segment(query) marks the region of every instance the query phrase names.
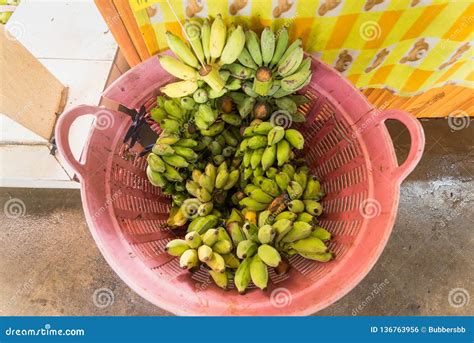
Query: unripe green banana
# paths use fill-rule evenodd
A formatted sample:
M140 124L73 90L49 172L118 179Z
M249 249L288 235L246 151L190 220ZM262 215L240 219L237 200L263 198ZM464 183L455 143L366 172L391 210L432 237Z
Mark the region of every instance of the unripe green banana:
M172 145L176 144L180 139L178 135L170 134L165 134L163 131L160 136L157 140L156 142L165 144Z
M176 154L181 156L185 158L188 161L195 161L198 159L198 155L195 151L190 148L188 148L180 146L173 146L174 149Z
M305 82L312 74L311 70L305 70L307 69L299 71L298 71L292 74L291 73L291 72L286 75L289 75L285 77L280 81L281 89L288 91L294 92L300 89Z
M281 194L281 193L277 184L275 181L270 179L264 178L260 183L260 188L265 192L274 197L276 197Z
M163 119L167 118L168 115L164 109L160 107L156 107L151 109L150 114L151 117L155 122L160 123Z
M212 256L209 260L205 262L208 267L209 267L214 271L218 273L224 273L225 271L225 262L223 258L219 253L213 252Z
M272 243L276 235L276 231L271 225L267 224L262 226L261 226L258 231L258 240L263 244L267 244Z
M242 120L240 116L236 114L232 113L225 113L221 115L221 116L224 122L228 123L228 124L236 126L240 126L242 122Z
M249 197L246 197L239 202L239 205L247 208L252 211L260 211L264 210L267 206L267 204L263 203L261 203Z
M202 242L206 245L212 247L214 243L216 243L218 239L218 230L216 229L209 229L203 234L202 238Z
M219 171L216 178L215 187L218 189L222 189L225 185L227 182L229 178L229 174L227 170L222 170L220 171Z
M306 212L301 212L303 213L299 213L296 219L297 221L301 221L312 224L314 220L314 217L310 214Z
M262 31L261 38L261 48L262 60L264 65L269 65L271 61L274 54L275 48L275 35L272 30L268 27L267 27Z
M286 191L287 188L291 180L289 176L285 173L281 172L275 176L275 181L280 189L282 191Z
M279 243L282 239L292 228L293 222L287 219L281 219L277 221L271 226L276 230L277 234L275 240L276 243Z
M169 242L168 242L166 246L165 247L165 251L169 254L173 256L181 256L184 252L190 248L186 241L182 239L175 239Z
M324 253L328 251L328 249L324 242L318 238L313 236L312 236L307 237L307 238L299 240L290 244L290 248L294 249L300 253Z
M188 166L189 164L184 157L183 157L179 155L173 155L169 156L162 156L162 159L168 164L174 167L179 168L184 168ZM166 170L166 165L165 168Z
M294 73L298 68L303 60L304 54L302 47L298 47L294 50L287 56L283 59L281 61L278 65L278 72L281 76L285 77Z
M333 259L333 254L332 252L320 253L313 253L303 252L299 252L300 255L305 258L321 262L328 262Z
M241 52L245 45L246 39L245 34L240 24L230 35L220 57L220 65L226 64L230 64L234 62L240 56Z
M263 148L259 148L254 150L253 151L250 160L250 164L253 169L257 168L260 164L261 163L263 154L265 149ZM252 139L257 137L258 136L252 138Z
M299 172L295 173L293 180L297 182L301 187L303 190L303 192L306 188L307 182L307 173L306 173L302 171L297 171Z
M311 234L314 230L313 226L310 224L303 222L301 222L297 221L293 223L293 228L285 235L281 241L283 243L289 243L306 238L311 235Z
M250 126L246 128L245 128L243 133L243 137L248 138L253 137L257 133L254 133L254 126ZM247 147L248 145L248 139L247 140Z
M320 186L320 182L314 177L310 177L308 181L304 192L303 193L303 199L306 200L314 200L317 198L320 193L321 188Z
M250 196L251 192L257 189L261 189L259 187L253 184L249 184L245 186L243 190L246 195Z
M260 212L258 216L258 226L261 227L268 224L273 224L274 220L274 218L272 214L269 210L265 210L265 211Z
M220 14L218 14L214 20L211 26L210 33L210 38L209 42L210 48L210 54L211 60L215 60L220 57L225 44L226 38L227 28Z
M269 133L274 127L272 123L270 122L261 122L254 127L253 131L254 133L259 135L263 135L267 136ZM268 144L268 138L266 141L267 141Z
M314 200L304 200L305 207L307 212L315 216L319 216L322 214L323 210L323 209L322 205L318 202Z
M261 66L263 61L262 62L262 57L261 53L259 40L257 35L254 31L250 30L249 30L245 32L246 40L246 46L256 65Z
M285 131L285 139L294 147L299 150L303 149L304 144L304 140L303 135L297 130L293 129L289 129Z
M253 175L254 177L263 176L265 173L261 167L260 166L256 166L258 167L253 170Z
M201 27L201 40L204 57L206 62L210 64L210 34L211 30L209 22L206 17Z
M303 201L295 199L296 200L293 200L287 205L289 210L292 212L297 214L300 213L304 212L305 208L305 203L304 205Z
M242 140L239 147L240 151L245 152L247 151L248 145L248 140L247 138Z
M213 280L217 286L223 289L227 289L228 283L228 276L226 272L216 272L212 270L209 270L209 273Z
M251 278L253 282L256 286L262 290L264 290L267 288L268 280L268 272L267 267L260 257L256 254L252 259L249 269L250 269Z
M249 195L250 197L251 198L261 203L268 204L275 198L266 193L262 190L258 188L253 190L252 190Z
M256 253L258 245L253 241L249 239L240 242L237 246L237 248L236 253L239 259L245 259L246 257L250 257L254 255Z
M289 211L284 211L280 213L275 217L275 221L278 221L282 219L286 219L291 221L293 222L298 219L297 218L298 215L296 213Z
M266 174L267 178L272 179L274 180L278 172L278 168L277 170L275 167L271 167L267 169Z
M163 119L160 124L160 126L163 130L163 131L168 133L171 132L178 132L180 127L180 123L176 120L171 119L167 118L168 119Z
M277 145L271 145L266 147L263 153L261 160L262 168L264 171L271 167L274 163L276 159L277 151Z
M222 121L218 121L220 122L216 122L209 127L208 129L200 130L201 135L205 136L209 136L212 137L217 135L223 131L225 127L225 123Z
M213 203L211 202L205 202L207 203L203 203L198 207L198 211L197 212L199 216L203 217L208 215L212 212L213 208Z
M223 258L225 262L225 264L227 268L236 269L239 267L240 263L239 259L232 253L228 253L230 254L226 254L222 255Z
M205 89L199 88L193 94L193 99L196 103L203 104L207 102L209 97L208 94L208 93Z
M278 36L275 49L270 65L272 67L278 63L281 59L283 55L286 50L288 43L289 37L287 29L284 26L283 28L279 30L277 36Z
M267 146L267 137L262 135L256 135L248 139L248 148L252 149L253 150L263 148Z
M327 241L331 239L332 237L331 233L325 229L321 227L317 226L313 232L312 232L311 236L316 237L322 240L323 241Z
M214 191L215 181L214 182L212 177L213 176L211 176L204 174L199 178L199 185L205 189L210 193L211 193Z
M162 67L170 74L178 78L183 80L187 80L196 79L198 75L197 70L169 56L164 55L164 56L159 57L159 61Z
M277 156L278 166L282 166L284 164L289 160L290 156L290 151L291 151L289 142L287 140L283 139L281 141L277 143Z
M245 47L244 47L241 52L241 53L238 58L238 61L243 65L246 67L256 70L258 67L253 59L250 54L247 48Z
M282 140L285 136L285 130L283 127L279 126L276 126L272 128L268 134L267 139L268 137L268 146L276 144Z
M240 173L239 170L233 170L229 175L227 180L223 187L224 190L228 190L235 186L239 178Z
M265 264L271 267L277 267L280 263L281 261L281 257L277 250L273 247L267 244L262 244L258 249L258 255Z
M222 155L217 155L213 157L213 162L216 164L220 164L225 161L225 157Z
M213 251L218 253L221 254L227 254L231 252L233 247L232 243L228 240L218 240L212 247Z
M288 196L289 194L290 199L299 199L301 196L303 192L303 190L301 186L295 181L290 181L290 182L287 188ZM311 213L310 211L307 212Z
M152 151L155 154L161 156L169 156L174 154L175 152L175 150L169 145L161 143L158 143L153 146Z
M163 173L163 175L166 179L170 181L181 182L183 181L183 178L181 174L169 164L166 164L165 169L166 167L165 173ZM163 156L163 158L166 157L168 156Z
M245 168L243 176L244 180L248 180L253 174L253 170L249 167L250 168Z
M153 186L164 188L167 184L168 183L164 176L160 173L156 172L151 169L150 165L149 164L146 169L147 178Z
M231 237L234 244L234 245L238 245L241 241L245 240L246 238L240 227L240 224L236 222L231 222L227 224L227 229Z
M200 188L197 192L197 198L198 198L200 202L205 203L209 202L212 200L212 196L210 192L204 188Z
M178 58L188 65L194 68L199 68L199 63L193 52L191 50L179 37L168 31L166 34L167 43L170 48L175 54Z
M219 222L219 218L213 214L203 217L199 217L193 220L188 227L188 232L196 231L197 233L202 234L209 230L210 228L215 227L218 223Z
M244 153L242 162L243 166L247 168L250 167L251 163L251 159L253 152L253 150L248 150Z
M292 165L288 163L289 164L284 164L282 168L282 172L286 174L291 178L289 179L293 179L295 173L295 169Z
M251 280L250 268L250 264L252 260L252 257L246 257L240 264L235 273L234 282L236 287L240 294L243 294L247 288Z
M180 267L184 269L190 269L199 265L198 255L196 250L194 249L188 249L181 255L180 260Z
M190 232L186 234L185 239L186 242L190 248L196 249L202 244L202 240L199 234L195 232Z

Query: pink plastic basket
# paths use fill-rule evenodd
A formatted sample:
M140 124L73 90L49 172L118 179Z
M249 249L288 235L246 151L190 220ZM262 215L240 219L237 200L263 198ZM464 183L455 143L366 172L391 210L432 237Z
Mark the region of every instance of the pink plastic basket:
M148 182L145 174L146 160L137 156L142 147L136 147L128 152L122 141L131 119L120 112L92 106L79 106L60 116L56 129L56 138L59 151L76 172L80 180L84 211L92 234L103 255L111 266L129 286L146 299L162 308L179 315L306 315L316 312L338 300L358 284L374 265L386 244L394 223L398 207L400 183L414 168L421 157L424 146L424 135L420 123L409 115L397 110L380 111L372 107L358 91L334 70L315 58L312 63L313 75L311 83L300 92L308 97L312 102L299 108L309 119L301 128L306 139L304 155L312 170L321 180L327 195L323 201L325 212L320 223L336 236L330 246L337 258L329 263L317 263L294 256L289 260L292 267L287 275L270 274L271 282L267 291L251 290L241 296L235 291L223 291L212 284L204 269L192 274L179 268L178 260L164 252L165 244L175 236L173 232L160 228L168 216L169 200ZM139 108L143 103L152 106L159 87L173 79L160 66L157 58L151 58L127 72L105 91L104 96L129 108ZM90 113L96 117L82 160L78 161L73 157L68 140L69 128L76 118ZM404 123L411 137L411 147L406 161L399 167L392 142L384 123L388 119L394 119Z

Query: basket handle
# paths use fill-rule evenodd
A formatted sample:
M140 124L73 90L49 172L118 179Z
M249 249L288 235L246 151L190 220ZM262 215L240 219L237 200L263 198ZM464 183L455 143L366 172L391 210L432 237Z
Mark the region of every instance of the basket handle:
M406 159L400 166L396 167L392 173L394 178L401 182L412 172L420 160L424 151L425 141L425 135L421 123L413 116L403 111L390 109L382 112L380 119L381 123L388 119L396 120L405 125L408 130L410 136L411 142L410 150Z
M104 114L104 121L108 118L113 120L113 111L110 110L103 107L84 105L80 105L75 107L61 115L56 123L55 134L55 138L58 150L60 153L75 172L77 174L81 176L85 174L85 169L86 161L84 158L83 162L77 161L71 150L69 139L69 134L71 126L78 117L85 115L95 115L94 125Z

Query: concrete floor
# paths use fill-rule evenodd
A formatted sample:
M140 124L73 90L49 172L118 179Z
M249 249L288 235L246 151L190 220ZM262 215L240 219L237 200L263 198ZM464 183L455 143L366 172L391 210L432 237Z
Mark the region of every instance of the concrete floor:
M424 157L417 168L402 185L400 205L394 230L387 247L373 270L352 292L317 315L474 315L474 298L469 303L469 296L474 294L474 179L474 122L463 130L451 131L446 120L423 121L427 140ZM5 206L10 199L19 199L24 202L25 214L17 219L8 218L6 210L0 212L0 315L169 315L166 311L159 309L136 294L123 283L107 264L94 244L84 219L79 191L66 190L4 189L0 190L0 205ZM400 156L405 156L409 145L409 138L405 129L396 123L389 123L390 130ZM94 292L103 288L111 289L114 301L107 306L96 306L93 300Z

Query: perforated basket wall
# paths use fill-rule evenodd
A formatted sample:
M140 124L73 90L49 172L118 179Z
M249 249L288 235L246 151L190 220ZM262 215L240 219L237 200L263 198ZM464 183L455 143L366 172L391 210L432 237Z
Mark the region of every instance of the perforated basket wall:
M298 109L309 119L299 127L305 138L305 148L302 153L314 173L320 178L327 195L323 200L324 214L320 221L335 237L330 246L337 258L329 263L312 262L297 256L290 257L291 268L288 274L277 275L270 269L270 288L265 292L253 289L241 296L235 290L224 291L213 285L204 269L192 274L179 268L178 259L164 253L165 244L177 234L163 228L169 209L169 199L148 182L145 174L146 160L137 156L143 147L138 146L129 151L121 142L130 122L129 117L119 112L92 106L80 106L61 116L56 129L58 148L77 173L80 180L85 213L93 236L107 261L129 286L151 302L176 314L191 315L300 315L313 313L329 305L351 290L371 269L385 246L393 226L398 205L400 183L411 171L420 159L424 145L424 137L420 124L407 114L399 111L380 111L371 107L359 92L331 68L313 58L313 75L311 83L300 92L312 101ZM138 108L145 102L148 109L153 106L159 87L170 81L171 77L162 70L157 59L153 58L127 72L105 92L104 96L131 108ZM70 150L68 140L69 127L76 117L89 113L97 117L81 162L75 160ZM408 157L402 166L398 166L391 139L384 124L385 119L396 119L405 124L411 136L412 144Z

